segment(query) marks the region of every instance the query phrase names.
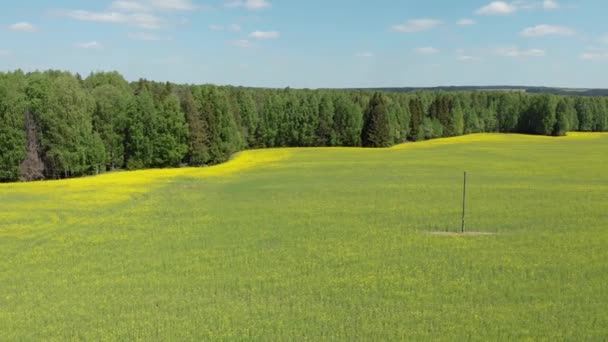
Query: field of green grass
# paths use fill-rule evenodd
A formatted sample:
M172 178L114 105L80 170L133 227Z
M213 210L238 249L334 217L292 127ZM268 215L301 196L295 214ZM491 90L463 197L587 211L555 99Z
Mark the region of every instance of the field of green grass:
M0 185L0 340L315 340L608 340L608 134L575 134L562 138L510 135L478 135L408 144L382 150L350 149L286 149L243 152L226 164L211 168L143 171L108 174L90 178L36 183ZM437 235L430 232L459 230L462 194L462 171L469 171L467 229L493 235Z

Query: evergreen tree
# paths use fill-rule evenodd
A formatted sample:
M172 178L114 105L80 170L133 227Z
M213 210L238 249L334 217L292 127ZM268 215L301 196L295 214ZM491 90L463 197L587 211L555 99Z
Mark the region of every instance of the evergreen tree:
M220 89L212 86L202 88L200 100L201 116L205 122L205 126L208 130L206 133L209 151L209 159L204 161L205 164L216 164L228 160L231 155L243 147L243 143L233 115L230 111L229 103L225 93Z
M316 128L316 146L334 146L336 138L334 130L334 117L336 111L332 100L329 94L324 94L321 99L319 106L318 117L318 124Z
M253 98L249 91L239 91L237 94L237 99L239 115L241 120L242 136L248 148L249 147L254 147L258 145L256 139L255 132L260 120L257 108Z
M200 101L197 100L193 95L193 91L200 95L200 90L196 87L192 89L187 89L184 91L181 105L182 109L185 114L189 130L188 149L186 160L191 165L203 165L210 160L209 145L210 145L209 136L209 129L207 126L207 122L202 116L200 107L201 107Z
M390 124L386 97L380 93L375 93L370 102L367 110L364 116L364 122L362 134L362 143L364 147L386 147L391 146Z
M417 141L424 140L424 134L420 128L422 127L425 118L422 101L417 97L410 100L409 106L411 115L410 126L409 139L413 141Z

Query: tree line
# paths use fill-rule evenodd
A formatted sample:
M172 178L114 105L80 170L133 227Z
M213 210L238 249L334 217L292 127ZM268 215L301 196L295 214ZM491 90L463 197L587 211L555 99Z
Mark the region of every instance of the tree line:
M569 131L608 131L608 98L537 95L515 92L436 92L390 93L359 90L256 89L239 87L204 85L181 85L143 80L129 83L117 72L93 73L86 78L61 71L0 73L0 181L53 179L95 174L112 170L211 165L223 162L239 150L256 148L345 146L387 147L398 143L484 132L521 133L560 136Z

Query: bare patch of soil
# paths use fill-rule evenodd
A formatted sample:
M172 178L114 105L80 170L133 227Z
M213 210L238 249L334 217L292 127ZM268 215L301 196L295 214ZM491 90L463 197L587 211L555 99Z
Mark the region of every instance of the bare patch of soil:
M447 232L433 231L428 233L432 234L430 235L445 236L488 236L497 235L496 233L488 232L482 232L468 231L463 233L459 232Z

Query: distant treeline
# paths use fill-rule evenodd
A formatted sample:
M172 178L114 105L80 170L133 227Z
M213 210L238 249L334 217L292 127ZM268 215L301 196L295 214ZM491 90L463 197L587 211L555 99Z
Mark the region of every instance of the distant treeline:
M538 87L514 86L441 86L439 87L424 87L426 88L406 87L378 88L363 88L359 90L390 92L402 92L439 91L447 92L466 91L502 91L525 92L533 94L547 94L571 96L608 96L608 89L595 89L573 88Z
M346 146L385 147L407 141L414 141L482 132L514 132L558 136L570 131L608 131L608 98L535 95L516 92L438 92L386 93L361 90L326 90L258 89L231 87L180 85L142 80L129 84L118 72L95 73L84 79L77 75L56 71L26 73L18 72L0 73L0 181L51 179L81 176L119 169L133 169L209 165L224 162L234 153L242 149L276 147Z

